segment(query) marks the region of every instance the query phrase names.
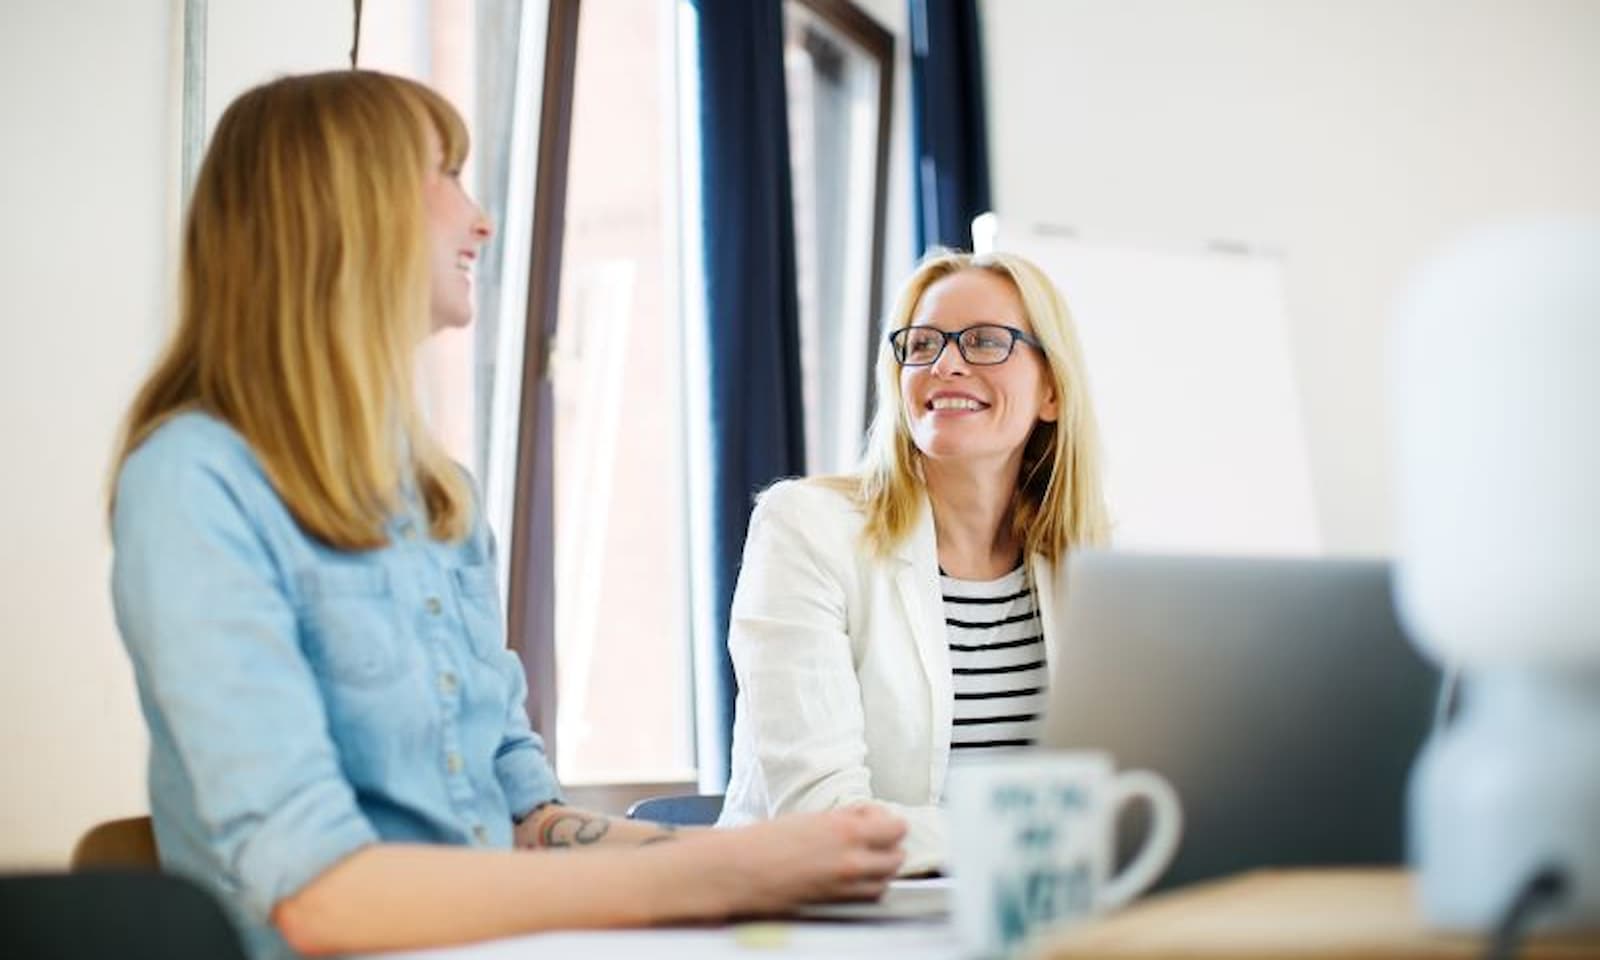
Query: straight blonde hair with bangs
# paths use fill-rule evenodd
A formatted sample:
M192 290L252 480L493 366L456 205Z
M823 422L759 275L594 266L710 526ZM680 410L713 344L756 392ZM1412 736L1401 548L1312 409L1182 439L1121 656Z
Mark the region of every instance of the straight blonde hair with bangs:
M415 397L414 350L430 330L430 283L424 185L431 157L430 130L443 149L445 170L459 166L468 150L464 122L441 96L414 81L370 71L342 71L283 78L252 89L233 102L220 119L194 187L185 223L177 329L127 414L117 466L164 422L181 411L202 411L226 421L249 442L281 498L304 529L337 549L369 549L387 544L384 525L400 507L406 481L414 481L436 539L463 538L471 522L471 495L462 473L428 431Z
M924 294L938 280L964 270L981 270L1002 278L1015 289L1046 361L1047 374L1061 403L1056 423L1038 422L1025 443L1010 519L1013 534L1025 551L1057 562L1069 548L1105 545L1110 525L1103 495L1098 429L1087 387L1085 364L1073 320L1061 295L1043 271L1019 255L1000 252L977 254L935 249L922 260L902 288L888 320L885 333L909 325ZM830 484L850 491L867 516L863 536L868 547L878 555L888 554L911 533L925 489L920 455L914 444L900 388L900 368L886 339L880 346L876 366L877 404L861 466L855 477L831 479Z

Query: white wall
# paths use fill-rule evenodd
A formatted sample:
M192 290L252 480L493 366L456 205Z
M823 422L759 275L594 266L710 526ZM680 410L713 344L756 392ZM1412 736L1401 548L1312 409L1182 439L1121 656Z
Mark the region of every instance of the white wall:
M114 630L107 589L109 558L103 498L116 426L167 325L172 299L175 239L171 217L177 165L179 0L9 0L0 10L0 128L6 135L0 198L9 225L0 237L0 282L6 350L0 352L0 447L7 451L0 493L0 756L7 758L0 798L0 867L63 863L76 837L95 821L144 812L145 737L129 671ZM318 0L260 3L249 0L213 0L208 101L224 102L244 87L281 70L339 66L349 43L348 5Z
M1328 550L1378 553L1390 548L1392 525L1382 367L1388 303L1420 258L1463 229L1484 221L1553 212L1600 215L1600 4L1543 0L1316 0L1211 0L1199 4L1148 0L986 0L982 4L995 207L1009 216L1070 226L1086 237L1193 250L1215 238L1283 253L1292 345L1302 395L1320 526Z

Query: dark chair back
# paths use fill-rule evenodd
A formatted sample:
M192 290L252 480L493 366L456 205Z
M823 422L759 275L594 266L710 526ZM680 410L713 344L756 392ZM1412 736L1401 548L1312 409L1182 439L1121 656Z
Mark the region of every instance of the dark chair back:
M681 826L708 826L715 823L720 814L724 798L722 794L686 794L652 797L639 801L627 810L627 818Z
M0 876L0 957L15 960L95 960L246 960L242 942L219 903L191 880L148 870Z
M90 829L77 843L71 857L72 871L107 869L137 869L158 870L160 866L151 816L140 816L103 822Z

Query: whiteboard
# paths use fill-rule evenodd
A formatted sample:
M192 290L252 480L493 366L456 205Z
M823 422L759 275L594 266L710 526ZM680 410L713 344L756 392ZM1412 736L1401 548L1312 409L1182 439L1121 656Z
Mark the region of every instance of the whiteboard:
M1320 548L1298 385L1290 350L1280 257L1242 252L1168 251L1078 239L1036 226L1010 225L1002 218L991 224L996 248L1020 254L1043 268L1059 286L1078 326L1104 445L1107 489L1115 547L1160 552L1242 554L1315 554Z

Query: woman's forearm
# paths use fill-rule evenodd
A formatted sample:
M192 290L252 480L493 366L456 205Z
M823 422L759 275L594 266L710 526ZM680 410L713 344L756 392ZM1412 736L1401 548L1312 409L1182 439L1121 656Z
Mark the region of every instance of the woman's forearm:
M670 835L643 823L613 822L604 832L618 831L614 842L527 851L489 851L439 846L382 844L366 847L325 870L300 891L276 904L271 920L295 949L308 954L363 952L446 945L547 930L643 926L658 923L721 919L740 914L772 912L812 900L877 898L902 864L906 824L877 807L865 806L760 823L735 830L682 830L679 842L626 844L627 838Z
M295 949L308 954L359 952L452 944L552 929L627 927L668 921L717 918L738 909L694 844L662 844L642 849L541 850L533 854L417 845L381 844L362 849L324 872L298 893L278 903L272 921Z

